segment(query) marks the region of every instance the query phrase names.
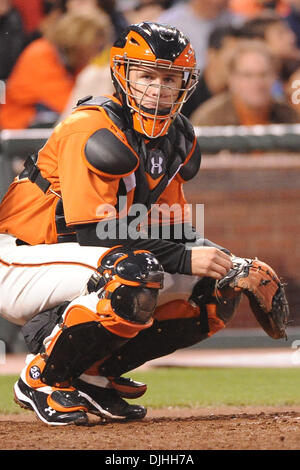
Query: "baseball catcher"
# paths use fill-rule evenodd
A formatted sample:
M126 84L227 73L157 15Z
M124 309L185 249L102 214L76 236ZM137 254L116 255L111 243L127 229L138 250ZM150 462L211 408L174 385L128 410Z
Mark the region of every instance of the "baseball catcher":
M200 150L192 125L179 111L194 91L198 78L194 50L188 38L174 27L145 22L127 28L111 49L111 73L116 92L113 96L86 97L79 101L72 114L57 126L41 151L26 160L24 170L12 183L0 206L0 277L1 285L0 310L3 317L21 326L29 352L28 359L14 388L15 399L20 406L34 411L41 420L50 425L87 424L89 412L113 420L140 420L147 414L144 406L129 404L125 399L141 397L148 386L121 376L145 362L206 339L225 327L232 317L243 293L248 297L253 313L266 332L273 338L284 338L288 307L283 285L272 268L260 261L234 257L229 250L201 237L193 228L183 189L184 184L196 175L200 167ZM154 204L165 209L151 219ZM146 209L143 217L137 217L137 207ZM164 211L172 207L167 224ZM153 226L159 229L153 237Z

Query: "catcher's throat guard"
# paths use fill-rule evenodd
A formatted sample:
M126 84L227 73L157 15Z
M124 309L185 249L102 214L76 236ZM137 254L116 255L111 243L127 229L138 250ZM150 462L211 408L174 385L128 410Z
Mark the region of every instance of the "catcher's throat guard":
M286 327L289 316L289 307L285 292L284 285L275 272L269 265L257 259L251 259L241 258L232 256L233 268L228 272L226 276L217 282L216 287L221 291L230 288L237 292L241 292L245 294L249 301L250 307L257 320L267 334L274 339L287 338L286 331Z

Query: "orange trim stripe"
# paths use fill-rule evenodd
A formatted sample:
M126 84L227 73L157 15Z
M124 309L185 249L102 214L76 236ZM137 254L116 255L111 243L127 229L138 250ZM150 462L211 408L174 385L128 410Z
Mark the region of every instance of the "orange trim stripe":
M14 263L16 262L10 263L5 261L1 259L0 260L0 264L2 264L7 267L11 266L18 267L38 267L50 265L73 265L85 267L94 271L96 271L96 268L87 264L77 262L69 261L70 262L57 261L41 263L34 264L32 263Z
M122 249L123 247L123 245L116 245L112 247L107 249L107 251L101 255L102 256L98 259L97 266L97 267L101 267L100 266L102 262L103 258L116 248L118 248Z
M47 398L47 402L50 407L59 412L66 412L81 411L81 410L86 412L89 410L84 405L80 405L71 407L65 407L61 405L52 398L51 393Z
M190 152L187 156L185 160L182 165L183 168L188 162L192 156L194 152L197 142L197 141L196 137L195 137L192 148ZM176 176L178 175L180 178L181 182L185 183L184 182L186 181L179 175L181 174L177 173Z

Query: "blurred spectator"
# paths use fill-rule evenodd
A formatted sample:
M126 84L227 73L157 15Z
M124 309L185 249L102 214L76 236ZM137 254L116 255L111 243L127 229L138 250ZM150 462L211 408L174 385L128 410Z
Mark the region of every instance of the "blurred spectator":
M297 45L299 49L300 47L300 0L287 0L290 6L290 10L289 14L285 18L289 26L294 33L297 39Z
M269 12L270 13L265 13L246 22L243 27L243 34L250 39L260 39L264 41L270 49L273 54L280 59L299 59L300 55L300 51L297 46L296 37L292 30L289 27L286 21L282 17L275 13Z
M287 14L289 11L289 7L287 3L290 0L230 0L229 4L230 8L234 13L239 14L245 16L245 18L249 18L260 15L263 12L272 10L277 12L278 14L283 15Z
M114 29L114 39L116 39L126 27L127 27L128 23L125 17L118 7L115 0L61 0L65 12L82 12L82 13L95 11L95 10L99 9L105 12L109 16Z
M124 13L128 11L134 10L134 9L138 7L139 4L143 4L160 3L165 9L169 8L175 4L178 3L184 3L188 1L189 0L116 0L115 2L117 6L118 9Z
M206 63L206 53L208 45L208 39L211 32L216 26L235 25L241 25L241 19L234 15L228 8L229 0L188 0L187 2L179 3L168 9L159 16L157 20L160 23L164 23L172 25L179 29L189 37L196 53L197 64L200 69L203 69Z
M0 0L0 80L6 80L8 77L16 61L24 46L25 40L25 35L21 18L19 12L13 8L11 0Z
M125 13L125 15L129 24L133 24L138 23L142 21L151 21L156 22L161 14L170 6L169 3L163 0L140 0L135 3L134 7Z
M93 61L94 65L102 67L109 62L110 46L123 30L127 27L128 23L122 13L117 10L115 0L61 0L63 8L65 12L78 12L83 14L87 12L91 13L95 12L103 15L104 14L108 15L112 28L110 28L110 40L106 47L98 54L94 57Z
M41 21L45 14L45 10L46 4L52 3L51 0L19 0L12 0L12 4L14 8L18 10L18 11L21 16L24 28L26 34L30 34L39 27Z
M65 11L63 5L63 0L42 0L41 2L42 14L38 21L38 14L36 17L35 22L32 23L30 30L27 34L26 41L26 46L30 44L31 42L44 36L47 32L47 30L50 30L55 27L56 23ZM26 21L31 12L30 4L26 3L26 9L23 1L18 1L22 7L23 15Z
M241 29L230 26L221 26L214 29L210 35L208 43L207 58L206 65L201 75L197 86L193 94L191 99L184 104L181 111L184 115L188 117L202 104L214 95L224 91L227 87L228 69L228 61L232 52L232 48L236 46L238 40L241 34Z
M272 96L272 85L276 76L276 62L273 56L263 42L255 41L243 41L243 43L239 44L234 52L229 64L228 91L212 98L198 108L191 117L192 125L199 126L248 125L280 123L293 123L300 122L299 116L291 106L285 102L277 102Z
M99 7L101 2L97 0L63 0L63 3L67 12L80 13L92 13Z
M44 35L47 29L51 29L61 15L65 13L87 14L91 14L95 11L99 13L105 12L110 18L113 26L115 27L115 33L118 34L127 26L127 22L122 13L118 12L115 6L115 0L41 0L43 15L41 20L38 24L37 28L32 31L28 39L28 43ZM19 0L21 3L25 0Z
M59 117L59 121L61 121L70 114L78 101L80 99L89 95L96 96L102 96L108 94L113 94L115 90L114 89L110 72L109 55L110 48L106 46L100 55L96 55L89 64L87 64L77 76L72 91L64 109ZM112 24L110 28L107 24L107 37L111 38Z
M128 26L128 22L123 14L119 9L117 5L116 0L99 0L98 3L100 7L101 8L108 14L111 20L112 24L114 28L114 39L118 38L124 29Z
M42 10L43 14L42 18L35 29L28 35L27 44L28 44L33 40L43 36L46 30L52 28L55 24L60 16L65 13L91 14L95 11L99 13L105 12L110 18L113 27L112 34L112 42L127 27L128 23L122 12L117 9L115 0L40 0L42 4ZM17 0L23 5L24 0Z
M70 97L63 111L59 117L59 121L61 121L67 117L73 110L78 100L89 95L94 96L101 96L109 94L113 94L115 90L112 83L111 75L109 65L100 66L92 64L84 68L78 76Z
M273 87L273 95L279 97L284 96L284 85L290 75L295 69L295 62L300 61L300 50L297 46L296 36L282 17L275 13L269 12L270 13L265 13L246 22L243 28L243 34L246 38L263 40L273 54L279 61L279 68L278 79Z
M107 44L107 32L109 28L109 20L104 14L99 15L94 12L92 15L85 14L81 15L69 13L63 15L52 29L47 31L44 37L32 42L21 54L7 82L6 93L6 103L0 106L0 127L8 129L22 129L30 127L41 127L56 122L59 115L64 109L72 91L75 78L97 52Z

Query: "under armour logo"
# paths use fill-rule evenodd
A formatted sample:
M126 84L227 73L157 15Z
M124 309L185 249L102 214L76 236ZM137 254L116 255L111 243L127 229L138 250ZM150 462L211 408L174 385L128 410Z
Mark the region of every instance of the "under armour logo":
M46 407L44 411L47 412L48 415L51 416L56 413L56 410L55 410L49 406L47 409Z
M156 169L158 173L162 173L162 168L163 158L161 157L158 158L158 162L155 161L155 157L152 157L151 160L152 167L151 168L151 174L154 174Z
M159 149L152 149L149 153L147 168L147 172L150 173L151 177L155 179L162 175L165 171L165 160L163 152Z

